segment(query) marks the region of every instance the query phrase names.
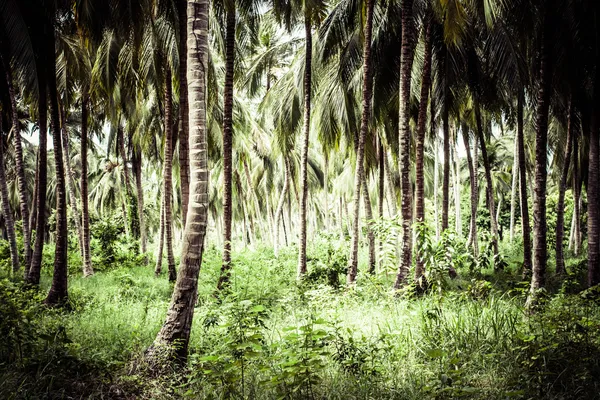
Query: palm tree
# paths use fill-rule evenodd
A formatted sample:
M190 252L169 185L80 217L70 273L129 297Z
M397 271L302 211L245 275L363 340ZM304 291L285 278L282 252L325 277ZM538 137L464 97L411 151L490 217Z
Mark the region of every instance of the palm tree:
M190 133L190 188L191 196L184 233L181 262L177 279L166 319L152 346L153 351L147 353L150 357L162 346L178 345L175 349L171 348L183 360L187 355L190 333L197 296L198 277L202 260L208 213L208 182L209 178L206 133L206 90L208 58L208 26L209 4L207 0L188 0L187 50L187 72Z
M167 257L169 277L169 281L175 281L177 277L173 252L172 227L172 165L173 153L172 149L173 137L173 127L172 118L173 114L172 105L172 80L170 66L165 66L165 103L164 107L165 113L165 120L164 133L165 137L163 169L163 198L165 233L165 241L167 252Z
M564 152L563 166L559 184L559 194L556 211L557 211L556 234L555 254L556 258L556 274L565 274L565 269L563 249L564 225L564 201L571 155L573 139L574 121L574 107L572 99L571 97L568 102L567 121L567 129L566 146Z
M87 89L85 87L82 89L81 106L81 140L80 145L81 149L80 153L81 157L81 181L80 185L81 189L82 213L83 248L83 270L84 276L89 276L94 273L91 259L90 236L90 218L89 209L88 186L88 116L89 98Z
M16 276L20 267L19 257L16 240L13 215L11 210L4 165L4 144L2 140L0 140L0 198L2 205L2 215L5 221L7 235L10 247L11 265L12 263L13 272Z
M186 27L187 21L187 0L176 0L177 4L179 28L179 120L178 130L179 150L180 183L181 189L182 215L182 220L185 224L189 200L189 183L190 179L189 164L189 121L188 117L189 111L187 87L187 31Z

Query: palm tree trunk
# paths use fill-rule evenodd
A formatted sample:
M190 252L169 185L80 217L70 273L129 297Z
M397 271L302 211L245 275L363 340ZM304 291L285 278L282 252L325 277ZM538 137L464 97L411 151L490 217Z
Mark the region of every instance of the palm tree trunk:
M448 96L445 96L442 114L443 136L443 154L444 158L443 171L442 194L442 214L441 231L443 232L448 229L449 221L449 197L450 175L450 150L449 125Z
M289 161L284 156L284 179L283 186L278 203L275 215L274 222L274 245L275 243L274 252L276 257L278 254L279 247L280 219L283 223L283 211L285 199L288 194L289 186L290 175L289 166Z
M231 265L231 252L232 204L232 147L233 123L232 119L233 107L233 95L235 44L235 33L236 25L235 14L235 10L227 10L226 21L225 77L223 97L223 177L224 184L223 205L224 231L224 243L222 264L217 289L220 290L228 284L229 280Z
M572 164L573 166L572 179L573 187L572 187L574 202L572 235L573 237L573 249L575 256L579 255L581 240L581 195L581 181L579 175L579 166L578 143L577 135L574 131L573 138L573 160Z
M82 220L83 242L83 270L84 278L94 274L91 260L90 237L89 212L88 185L88 167L87 163L88 143L88 102L89 100L87 88L82 92L82 107L81 116L82 120L81 131L81 181Z
M34 249L29 270L27 276L27 282L35 285L39 285L44 242L46 224L46 204L47 182L47 137L48 133L47 124L48 117L47 102L46 72L38 67L38 90L39 94L38 107L38 116L39 120L38 124L39 136L37 175L36 185L37 189L36 206L37 213L35 219L36 224Z
M163 249L164 247L165 225L165 212L164 189L161 197L160 218L159 237L159 241L157 257L155 267L155 275L158 276L162 273Z
M533 270L530 291L527 301L528 307L536 303L537 290L545 286L547 255L547 232L546 209L547 163L547 142L548 120L551 85L551 79L548 50L550 45L548 41L547 27L542 34L542 43L540 65L540 83L537 95L538 99L536 113L536 148L534 205L533 209L534 217L534 225L533 229L534 237ZM549 25L545 16L544 24Z
M124 204L123 210L124 218L124 225L126 236L129 237L130 235L130 218L133 217L129 215L130 189L130 183L125 146L125 142L123 130L120 120L117 130L117 137L119 149L119 154L122 161L123 172L124 182L125 187L123 204Z
M494 255L498 255L498 229L496 217L496 211L493 184L490 165L487 153L487 148L485 136L483 130L480 109L479 103L476 100L475 107L475 115L477 128L477 132L484 165L486 184L486 195L490 214L491 234L491 238Z
M48 59L50 67L48 73L48 82L50 102L51 118L51 125L53 141L53 148L55 161L56 185L56 241L54 267L52 285L45 301L47 305L56 305L66 300L68 293L67 260L68 231L67 216L67 206L65 176L61 137L58 100L56 84L56 66L54 56L54 34L52 33L49 39L48 45L49 55Z
M10 256L14 275L16 276L20 267L19 255L16 242L14 222L13 216L10 207L10 203L4 165L4 143L0 142L0 191L2 207L2 214L4 218L8 240L10 247Z
M368 247L369 253L368 264L368 268L367 272L370 274L374 274L376 265L375 236L372 226L373 215L372 211L372 207L370 197L368 190L368 186L366 174L363 172L363 198L365 209L365 215L367 231Z
M471 207L469 236L467 242L467 247L473 246L473 253L476 257L478 252L477 246L473 245L477 242L477 228L476 219L478 204L478 192L477 183L475 177L476 172L474 166L470 150L469 133L466 123L463 122L461 127L463 140L466 152L467 162L469 170L470 186L470 203Z
M388 184L388 193L390 209L390 212L393 217L397 216L398 212L397 210L397 206L396 185L394 184L393 173L389 160L390 156L386 154L384 158L385 169L385 173Z
M427 108L431 82L432 27L431 12L428 8L426 15L426 19L424 31L424 56L420 97L417 131L416 164L416 223L425 223L425 218L424 157L425 134L427 114ZM422 248L423 245L418 238L415 272L415 280L418 282L424 274L424 264Z
M511 188L510 211L510 223L509 238L509 242L512 243L514 238L514 231L516 215L516 203L518 180L519 177L517 172L518 170L518 140L515 140L515 145L513 155L512 179Z
M528 202L527 191L527 175L524 140L524 124L523 120L524 98L523 88L518 93L517 116L517 143L518 149L520 197L520 202L522 225L524 257L523 266L523 278L527 277L531 272L532 268L531 262L532 258L532 253Z
M324 216L325 230L329 231L331 229L330 224L329 196L329 156L325 150L324 161L324 203L325 207Z
M570 164L573 130L573 105L572 98L569 99L568 113L566 147L564 154L564 158L562 172L559 184L559 195L557 203L556 243L555 251L556 261L556 274L563 274L565 271L565 265L563 249L564 227L564 201L567 184L568 173Z
M383 220L384 211L385 191L385 152L383 144L380 137L379 139L378 158L379 163L378 168L378 216L380 221ZM383 251L383 241L380 241L379 251L380 257Z
M164 186L164 208L165 242L167 254L167 258L169 277L169 281L175 281L177 276L173 251L172 202L172 163L173 155L172 146L173 142L172 85L171 71L169 66L166 67L165 96L165 125L164 129L165 133L164 164L163 176Z
M454 180L453 187L454 185L455 226L455 232L462 238L462 222L461 218L460 197L460 162L458 154L457 128L455 126L454 133L452 136L453 147L452 151L454 160L453 172Z
M409 125L410 115L410 103L411 75L415 44L412 8L413 0L403 0L401 8L402 37L401 50L399 104L399 136L401 152L401 178L402 200L402 226L403 232L402 253L394 288L397 289L406 282L409 270L412 263L412 189L410 183L410 129Z
M308 187L307 175L309 142L311 107L312 62L312 22L310 16L307 12L304 23L305 27L305 59L303 83L304 99L304 110L303 133L301 140L301 144L302 148L301 155L300 178L302 187L299 208L299 216L300 222L298 251L299 249L297 273L300 279L307 271L306 258L306 247L307 243L306 226Z
M135 175L137 196L137 202L140 236L140 250L142 254L145 254L147 250L147 235L145 223L144 210L144 198L142 176L142 151L138 145L133 154L133 167Z
M438 136L433 127L432 128L432 135L434 142L434 187L433 194L434 200L434 222L435 228L436 240L439 240L440 236L439 211L439 203L438 205L439 197L439 143ZM431 122L433 126L434 120L432 117Z
M371 82L371 46L374 0L366 0L366 20L364 28L363 69L362 106L361 124L356 151L356 161L354 187L354 220L350 260L347 277L347 282L349 286L355 283L358 267L358 252L360 229L360 204L361 186L364 186L365 194L364 198L365 206L365 214L370 222L372 218L372 211L366 182L364 166L364 155L366 138L368 131L371 106L372 87ZM375 264L374 255L374 235L369 227L369 271L374 268ZM370 218L367 214L371 214Z
M182 214L182 220L185 224L189 200L189 182L190 178L189 163L189 116L187 72L187 33L186 29L187 19L187 0L177 0L179 23L179 99L179 123L178 127L179 149L180 182L181 190ZM142 245L145 249L145 244L142 240Z
M22 223L25 265L25 272L29 268L31 256L31 235L29 221L29 208L27 202L28 197L27 193L24 169L21 137L18 114L15 91L10 70L10 65L0 55L0 62L2 62L4 68L10 103L10 108L12 124L13 137L15 152L16 173L18 185L20 207Z
M600 281L600 176L600 154L599 131L600 123L597 110L600 105L600 72L597 71L594 92L594 110L592 111L589 140L589 163L587 192L588 196L588 274L587 284L590 287L597 285Z
M198 279L203 253L207 219L209 175L207 157L206 122L206 86L208 58L208 26L209 4L208 0L188 0L188 52L187 65L189 116L190 126L196 127L190 133L190 200L183 238L181 262L171 301L165 322L154 342L153 349L160 349L163 345L172 346L177 343L174 351L180 359L185 360L187 355L189 340L197 294ZM149 351L147 355L157 354L153 351Z

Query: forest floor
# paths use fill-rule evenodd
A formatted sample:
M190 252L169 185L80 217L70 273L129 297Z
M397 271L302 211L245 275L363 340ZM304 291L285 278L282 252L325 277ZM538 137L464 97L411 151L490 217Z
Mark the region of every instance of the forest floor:
M228 293L218 298L214 294L220 266L220 253L212 247L206 250L200 278L199 297L192 330L189 361L185 369L153 376L140 372L139 361L163 323L172 288L165 275L154 277L152 262L148 266L127 262L101 270L89 278L82 278L76 269L69 278L69 303L64 309L48 309L40 305L50 280L50 266L45 267L41 292L24 289L20 283L0 276L0 335L0 398L104 398L293 399L419 399L468 398L491 399L520 398L592 399L600 396L600 309L596 290L580 291L577 282L583 260L574 258L567 263L573 273L563 280L551 279L549 292L534 313L526 312L523 307L527 284L522 281L517 266L509 264L502 272L458 270L459 278L451 280L439 275L429 293L417 294L409 288L398 295L391 292L393 274L359 275L357 287L349 289L343 286L346 246L324 241L309 250L309 276L301 285L295 280L296 248L284 248L276 258L271 249L246 250L234 253L232 281Z

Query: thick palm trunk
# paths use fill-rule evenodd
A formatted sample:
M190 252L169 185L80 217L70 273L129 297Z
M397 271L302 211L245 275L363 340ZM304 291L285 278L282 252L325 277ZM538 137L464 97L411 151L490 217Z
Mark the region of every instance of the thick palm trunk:
M496 217L496 211L494 195L493 180L492 182L491 168L487 153L487 148L485 136L483 132L483 129L480 110L478 101L475 105L475 115L477 128L477 132L481 151L484 166L486 182L486 196L490 214L491 236L492 245L495 257L498 253L498 229Z
M164 191L165 243L167 254L167 258L169 277L169 281L175 281L177 277L173 249L172 204L172 164L173 154L172 149L173 137L172 92L172 83L170 67L166 66L165 97L165 129L164 168L163 173Z
M424 38L424 56L420 97L417 131L416 164L416 223L425 223L425 221L424 155L425 136L428 100L431 83L431 65L432 43L432 17L429 9L426 14L426 18ZM417 250L415 272L415 279L418 281L422 276L424 272L424 264L422 248L422 244L417 240Z
M23 154L18 114L15 91L10 70L10 66L0 55L0 61L2 61L5 73L10 103L10 109L12 124L12 129L15 154L16 173L18 185L19 199L22 222L24 253L26 272L30 264L31 252L31 235L29 221L29 208L27 202L28 197L27 193L23 160Z
M365 194L364 198L367 220L372 220L372 213L370 201L367 190L364 166L364 156L366 137L368 132L371 104L371 96L372 92L371 81L371 43L374 0L366 0L366 22L364 28L363 63L362 111L360 132L356 149L356 161L354 187L354 220L350 260L347 277L347 283L350 285L355 282L358 268L358 252L360 229L360 202L361 186L364 186ZM369 228L369 270L374 269L374 236ZM371 217L367 216L371 213Z
M197 300L198 277L202 259L207 221L209 179L206 134L206 86L208 58L208 26L209 4L208 0L188 0L188 68L187 72L188 84L189 121L192 128L190 132L190 199L182 244L182 254L178 276L165 322L154 342L153 349L159 350L163 345L170 346L181 360L186 358L195 305ZM155 354L152 350L147 353L150 355Z
M450 175L450 148L449 127L448 102L448 98L446 95L445 97L442 114L443 144L443 155L444 159L443 170L442 195L442 206L441 231L443 232L448 229L449 221L449 197Z
M27 276L27 282L35 285L39 285L44 242L46 224L46 204L47 182L47 119L47 93L45 72L38 68L38 90L39 94L38 107L38 114L39 120L38 125L39 135L37 177L36 186L37 190L36 203L36 213L35 222L36 230L34 248L30 267Z
M524 124L523 120L524 96L522 88L518 94L517 115L517 142L518 150L519 172L519 185L520 202L522 226L524 256L523 267L523 276L526 277L531 273L532 268L531 261L532 249L531 245L530 226L527 190L527 175L524 140Z
M189 183L190 179L189 162L189 117L187 73L187 31L186 27L187 21L187 0L178 0L177 4L178 8L179 26L179 119L178 133L179 145L179 157L180 177L182 212L182 220L185 224L189 200ZM145 244L142 240L142 247L145 248Z
M600 170L600 145L599 141L600 133L600 122L598 114L598 110L600 107L600 72L597 68L594 86L594 108L592 111L589 138L589 163L587 193L588 207L588 276L587 283L589 287L596 285L600 283Z
M547 232L546 209L547 161L547 138L551 80L548 51L550 46L547 29L543 33L540 66L540 83L537 95L536 124L536 148L534 205L533 209L534 217L534 226L533 270L530 291L527 304L532 306L536 301L537 291L545 286L547 255Z
M83 272L84 276L89 276L94 274L91 260L90 237L89 212L88 185L88 167L87 163L88 143L88 104L89 98L86 90L84 90L82 98L82 112L81 116L82 120L81 131L81 190L82 212L83 251Z
M219 291L228 284L230 275L231 263L232 199L232 158L233 136L233 123L232 119L233 107L233 96L235 44L235 31L236 27L235 10L228 10L226 16L225 83L224 81L223 103L223 174L224 190L223 197L224 241L223 256L220 277L217 286Z
M410 129L409 125L410 115L410 103L411 75L415 44L412 8L413 0L403 0L401 14L402 30L401 57L400 68L399 111L399 135L401 154L401 161L402 217L402 228L403 232L402 253L394 288L397 289L405 283L412 263L412 189L410 183Z
M56 183L56 236L54 270L52 284L45 303L49 305L56 305L65 301L68 295L67 284L67 252L68 236L66 186L64 164L62 149L58 101L56 83L56 70L54 56L54 36L52 33L49 43L49 56L50 64L48 82L50 102L51 118L51 125L53 141L53 147L55 163Z
M135 175L137 196L137 204L140 235L140 250L142 254L145 254L147 250L147 235L145 223L144 210L144 198L142 176L142 153L141 149L138 145L137 148L134 152L133 163L133 167Z
M282 191L279 199L275 215L274 222L274 245L275 243L274 252L277 257L279 248L280 220L283 222L283 210L286 197L288 195L290 176L289 165L289 161L284 156L284 179Z
M463 123L461 128L462 132L463 142L465 147L469 171L470 187L470 204L471 208L470 217L470 226L467 246L473 246L473 253L476 257L478 255L477 232L477 226L476 221L479 198L476 175L477 172L475 168L471 154L468 129L465 123Z
M0 191L2 207L2 214L4 218L5 226L8 240L10 247L10 256L14 275L16 276L20 267L19 255L16 242L14 222L12 212L10 209L10 203L4 165L4 151L3 149L4 145L0 140Z
M299 204L299 209L300 229L299 227L298 262L297 272L299 279L307 272L306 257L306 248L307 242L306 223L308 188L307 174L311 108L312 63L312 22L310 17L307 12L304 23L305 27L305 59L303 83L304 99L304 110L303 133L301 140L301 164L300 168L301 190L301 198Z
M567 184L568 173L570 164L573 130L573 104L572 99L569 99L566 146L564 156L562 172L559 184L559 195L557 203L556 243L555 251L556 261L556 274L562 274L565 272L565 264L563 248L564 228L564 201Z

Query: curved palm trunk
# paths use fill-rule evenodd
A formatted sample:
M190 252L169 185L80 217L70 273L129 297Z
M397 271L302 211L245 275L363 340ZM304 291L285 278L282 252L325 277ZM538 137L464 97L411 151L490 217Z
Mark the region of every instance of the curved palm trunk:
M2 206L2 213L5 223L7 236L10 247L10 255L13 272L16 276L20 267L20 263L15 234L14 219L11 211L4 165L4 149L3 151L4 144L0 142L0 191Z
M543 32L540 66L540 83L537 95L538 99L536 114L536 148L534 205L533 209L534 217L534 245L532 277L530 291L527 301L528 306L535 304L537 291L545 285L547 256L547 232L546 209L547 161L547 137L551 79L548 50L549 49L548 32ZM547 20L544 25L548 25Z
M283 222L283 209L285 200L288 193L289 187L290 174L289 167L289 161L284 156L284 181L282 191L278 203L275 215L274 222L274 245L275 243L274 252L277 257L279 248L280 220Z
M189 183L190 179L189 162L189 114L187 74L187 33L186 29L187 19L187 4L186 0L178 0L177 4L178 8L179 26L179 120L178 132L179 144L179 156L180 178L182 209L182 219L185 224L189 200ZM142 233L144 240L142 240L142 248L145 249L145 233ZM142 223L142 215L139 223Z
M397 276L394 285L395 290L401 287L406 281L412 262L412 189L410 183L410 130L409 126L410 110L411 75L415 45L412 9L413 0L403 0L401 12L402 32L400 75L399 108L399 136L401 152L400 160L401 164L402 214L402 224L403 232L402 253Z
M152 356L158 348L168 346L182 361L186 358L195 305L197 298L198 277L202 260L207 221L209 180L206 133L206 87L208 56L208 26L209 4L208 0L188 0L188 53L187 64L188 92L190 132L190 199L182 244L182 254L179 271L165 322L147 355Z
M24 169L21 137L15 91L8 63L4 62L4 58L0 55L0 61L2 61L6 77L6 81L9 95L13 137L15 152L15 160L19 195L19 199L22 222L24 253L26 272L30 264L31 252L31 235L29 221L29 208L27 202L28 197L27 193Z
M39 285L44 242L46 224L46 203L47 181L47 101L46 72L38 67L38 81L39 87L38 114L39 120L38 124L39 134L38 157L36 188L37 188L36 205L36 215L35 219L36 230L34 248L30 267L27 276L27 282L35 285Z
M366 137L368 133L372 91L371 84L371 43L374 0L366 0L366 21L364 29L365 39L363 49L363 70L362 107L361 126L356 151L357 156L356 161L354 187L354 224L353 228L350 260L347 277L347 282L349 285L355 283L358 266L358 252L360 228L360 204L361 186L364 186L365 193L364 198L366 214L368 220L372 220L372 213L370 201L366 183L364 165L364 154ZM374 236L369 228L369 270L374 269ZM367 214L371 214L370 218Z
M556 243L555 251L556 261L556 274L563 274L565 271L565 265L563 249L564 227L564 201L567 183L568 173L570 164L573 130L573 104L572 99L569 99L568 113L566 147L564 154L564 159L562 172L559 184L559 195L557 203Z
M173 251L172 204L172 165L173 153L172 149L173 137L172 104L172 83L170 67L166 66L165 104L165 140L163 177L164 183L164 211L165 243L167 254L168 271L169 275L169 281L175 281L177 276Z
M298 245L299 249L297 273L300 279L307 271L306 258L306 246L307 242L306 225L308 188L307 173L310 125L311 103L312 65L312 27L310 15L305 15L305 59L303 83L304 99L304 110L303 133L301 141L302 146L301 157L300 176L302 188L301 191L301 198L299 204L299 212L300 226L299 230Z
M68 295L67 268L67 254L68 234L67 213L66 182L61 139L62 135L60 126L59 111L56 82L56 69L54 57L54 34L50 35L49 54L50 64L48 82L50 102L51 118L51 125L53 141L53 148L55 161L56 183L56 241L53 280L51 288L44 302L49 305L56 305L65 301Z
M491 169L487 153L487 149L486 140L483 131L480 109L477 101L475 107L475 113L478 137L484 165L486 184L486 195L489 207L491 228L491 238L494 254L495 256L498 255L498 229L496 217L496 212L493 184L491 173Z
M424 223L425 221L424 155L425 135L428 99L431 83L432 26L431 15L430 9L426 15L427 20L425 25L424 50L424 57L418 119L417 132L416 163L416 223ZM418 282L421 278L425 270L423 256L421 238L418 237L415 271L415 280Z
M88 103L89 99L86 88L83 93L82 100L82 112L81 116L82 120L81 131L81 186L82 214L83 248L83 272L84 276L89 276L94 273L91 260L90 237L89 212L88 185L88 167L87 163L88 143Z
M223 168L224 193L223 197L224 243L222 264L217 289L220 290L228 285L230 276L231 262L232 203L232 158L233 136L233 123L232 119L233 109L234 58L235 56L235 31L236 27L235 10L227 10L226 21L226 44L225 77L223 97Z
M532 249L531 245L530 226L527 190L527 176L524 141L523 105L524 99L523 90L521 89L518 94L517 115L517 138L519 169L519 187L523 240L524 257L523 266L523 277L528 276L531 272L532 268L531 261Z
M465 147L469 171L470 185L470 202L471 208L469 237L468 237L467 246L473 246L473 253L476 257L478 255L477 234L477 226L476 221L479 198L476 175L477 172L475 168L471 154L468 129L464 121L461 128L462 132L463 142Z

